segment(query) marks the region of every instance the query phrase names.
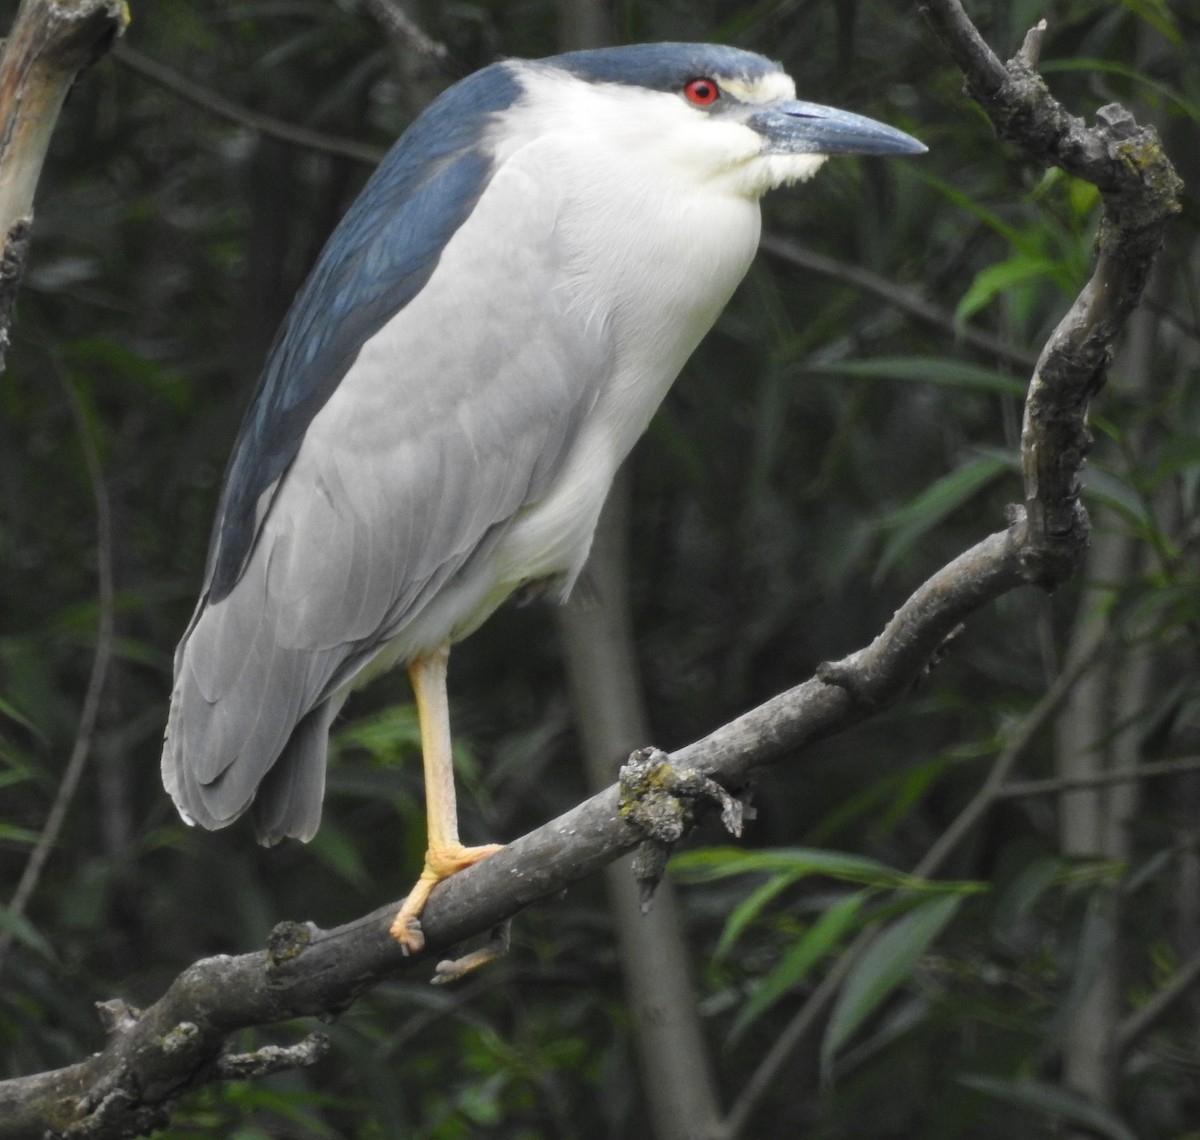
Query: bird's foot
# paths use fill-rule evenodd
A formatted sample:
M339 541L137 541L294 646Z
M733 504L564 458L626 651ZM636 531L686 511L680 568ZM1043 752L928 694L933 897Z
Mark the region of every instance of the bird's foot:
M421 875L403 903L390 928L391 936L397 940L408 955L415 955L424 948L424 936L420 926L419 917L434 887L443 880L502 849L502 845L493 844L470 847L455 843L427 850Z
M676 768L666 753L651 746L634 752L620 770L619 787L619 813L646 836L635 854L634 873L641 886L643 912L648 909L651 896L661 877L672 847L693 825L697 805L708 804L719 806L723 824L732 835L741 836L744 820L753 816L753 809L697 770Z

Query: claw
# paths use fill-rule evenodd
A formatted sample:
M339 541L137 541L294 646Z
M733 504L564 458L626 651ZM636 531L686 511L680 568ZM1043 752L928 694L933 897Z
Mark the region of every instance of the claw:
M434 887L443 880L502 849L502 845L492 844L467 848L459 843L427 850L423 871L394 919L390 929L391 936L399 942L408 956L419 954L424 947L424 936L420 926L419 917Z
M419 918L415 915L404 916L403 911L398 912L390 928L390 935L399 942L406 956L415 956L423 950L425 941Z

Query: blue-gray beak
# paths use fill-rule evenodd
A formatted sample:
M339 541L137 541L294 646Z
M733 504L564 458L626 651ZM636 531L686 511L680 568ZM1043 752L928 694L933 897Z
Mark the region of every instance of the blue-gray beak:
M766 153L783 154L855 155L892 155L925 153L928 148L910 135L869 118L827 106L795 100L782 100L753 109L746 117L746 124L763 136L767 143Z

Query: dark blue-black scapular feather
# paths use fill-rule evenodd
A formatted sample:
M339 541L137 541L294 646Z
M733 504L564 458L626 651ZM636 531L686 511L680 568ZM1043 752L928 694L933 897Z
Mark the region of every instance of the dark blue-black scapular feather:
M281 325L234 446L215 523L209 557L207 595L209 602L219 601L235 586L248 560L257 534L257 507L260 496L283 476L297 453L308 426L350 368L363 344L417 295L433 273L445 245L470 214L489 182L494 164L480 144L492 113L507 109L521 93L519 83L509 69L498 63L470 76L443 92L418 118L389 151L331 237Z

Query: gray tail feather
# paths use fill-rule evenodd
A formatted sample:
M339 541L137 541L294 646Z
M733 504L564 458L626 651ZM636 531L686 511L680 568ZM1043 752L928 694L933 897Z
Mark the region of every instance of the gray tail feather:
M307 842L316 833L321 819L329 728L342 702L328 698L303 717L295 727L286 746L259 786L251 809L259 842L271 846L288 836Z

